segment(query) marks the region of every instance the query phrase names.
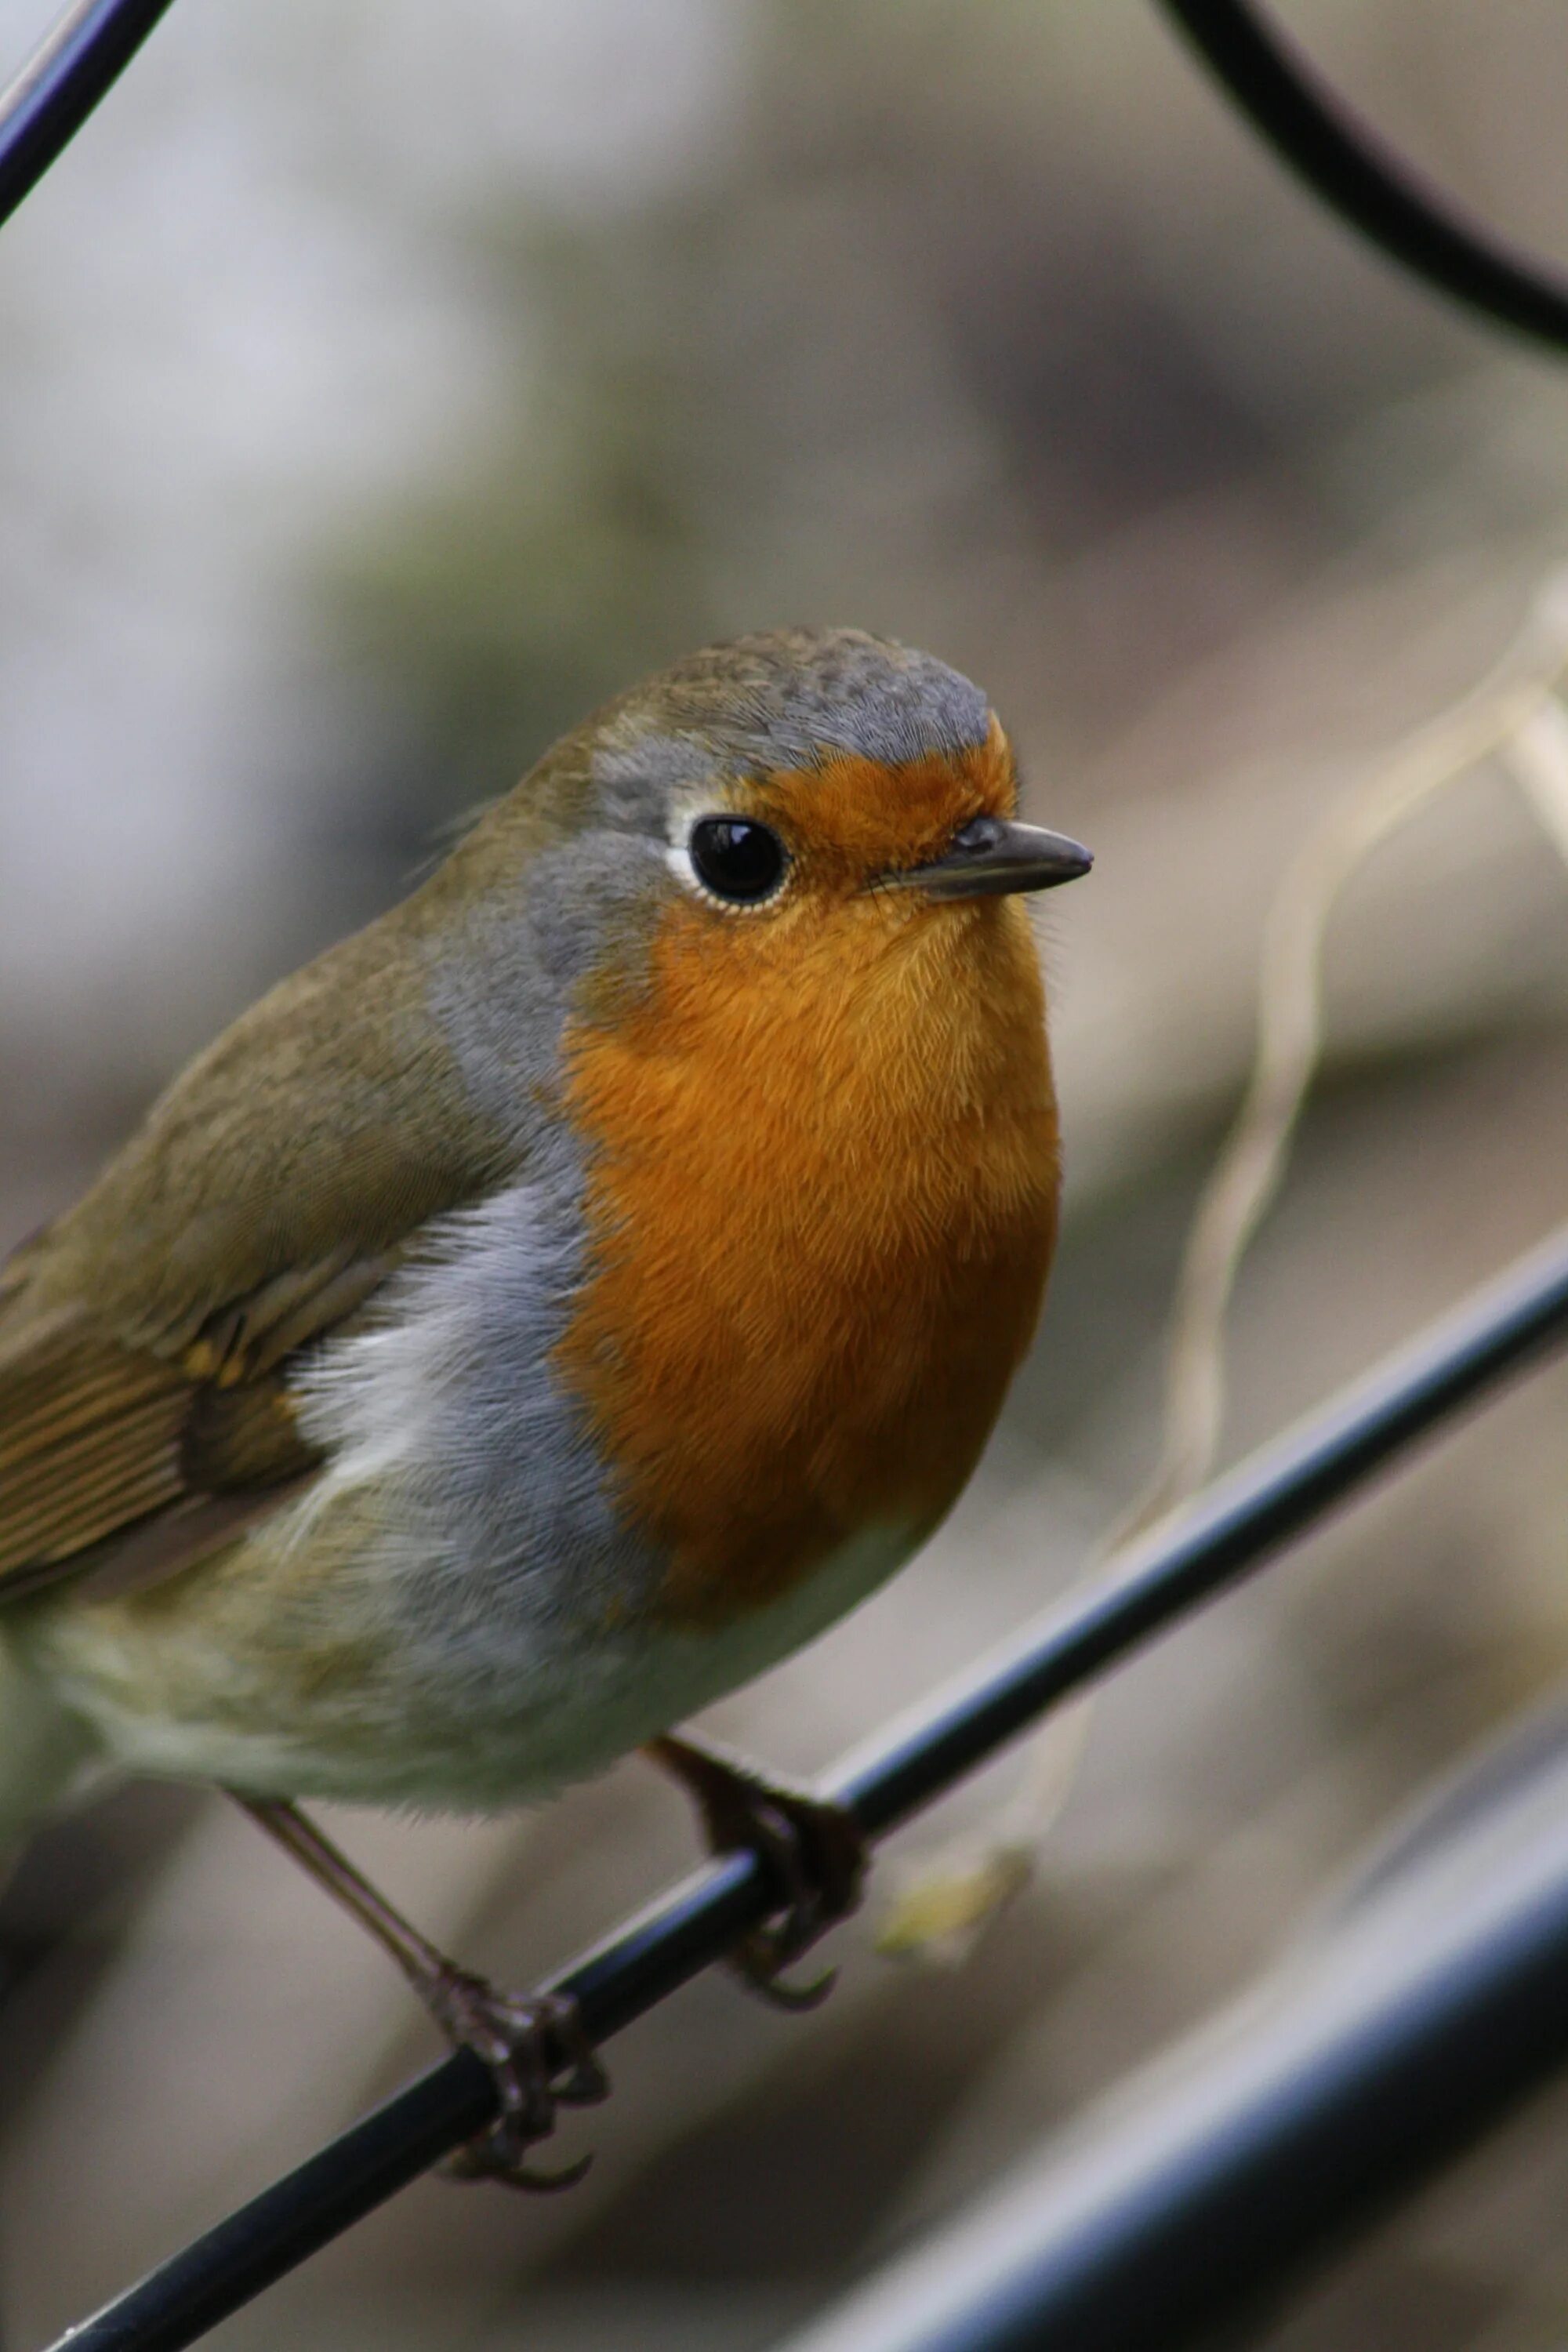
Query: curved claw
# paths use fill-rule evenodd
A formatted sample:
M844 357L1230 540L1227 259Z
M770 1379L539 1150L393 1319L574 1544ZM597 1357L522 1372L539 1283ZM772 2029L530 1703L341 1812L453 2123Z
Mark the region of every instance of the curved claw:
M528 2148L552 2133L559 2105L595 2104L608 2095L609 2083L583 2031L574 2002L556 1993L521 1997L500 1992L482 1979L452 1968L438 1987L435 2005L452 2039L477 2055L491 2073L500 2111L495 2123L441 2166L443 2177L460 2180L490 2179L519 2189L552 2194L577 2184L593 2162L590 2155L557 2171L536 2171L525 2161Z
M778 1972L788 1961L782 1956L763 1958L754 1963L747 1946L732 1956L730 1965L748 1989L772 2006L789 2012L804 2013L820 2007L833 1992L839 1972L836 1967L828 1967L805 1983L795 1985L785 1980Z
M781 1973L858 1904L867 1859L865 1833L847 1809L815 1793L765 1778L739 1760L686 1737L667 1736L648 1744L648 1756L680 1779L698 1803L711 1848L718 1853L749 1848L762 1858L789 1898L782 1918L745 1937L728 1965L750 1989L783 2010L807 2011L826 2000L837 1978L833 1969L798 1988L781 1981Z
M555 2171L532 2170L521 2159L521 2154L509 2155L489 2134L457 2151L437 2168L440 2178L464 2182L483 2180L532 2193L552 2194L576 2187L593 2166L593 2152Z
M551 2194L572 2189L580 2183L593 2166L594 2154L590 2151L575 2162L553 2172L539 2172L521 2165L492 2176L503 2185L529 2192Z
M558 2105L590 2105L603 2103L611 2095L611 2084L606 2072L590 2050L577 2055L572 2073L552 2085L553 2099Z

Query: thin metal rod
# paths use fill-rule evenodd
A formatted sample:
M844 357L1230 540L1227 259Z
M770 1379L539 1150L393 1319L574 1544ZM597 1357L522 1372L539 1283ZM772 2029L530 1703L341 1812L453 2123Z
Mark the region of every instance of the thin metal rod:
M10 216L52 164L135 54L170 5L170 0L79 0L65 13L14 80L0 94L0 224Z
M826 1784L877 1835L930 1801L1036 1720L1051 1704L1081 1687L1245 1574L1436 1426L1568 1335L1568 1229L1207 1492L1189 1509L1142 1540L1103 1581L1055 1611L952 1691L837 1769ZM484 2126L494 2115L489 2079L476 2059L460 2053L429 2072L61 2340L61 2352L178 2352ZM707 1866L564 1972L548 1989L575 1998L590 2041L605 2041L726 1952L784 1896L754 1856L734 1855Z
M1305 2273L1468 2149L1568 2056L1568 1753L1560 1713L1545 1757L1496 1752L1450 1792L1449 1813L1422 1855L1298 1945L1238 2005L1059 2135L968 2213L895 2262L788 2346L788 2352L1179 2352L1259 2321Z
M946 1705L927 1706L901 1741L884 1731L863 1767L851 1758L834 1786L873 1833L883 1832L938 1795L1059 1701L1129 1654L1148 1638L1248 1571L1400 1452L1568 1328L1568 1234L1560 1234L1492 1286L1206 1489L1193 1505L1154 1528L1121 1555L1103 1580L1048 1617L1038 1634L1014 1644L963 1679Z
M1162 0L1162 5L1270 145L1325 203L1405 268L1473 310L1558 352L1568 350L1568 281L1560 271L1520 252L1465 215L1330 90L1290 42L1259 18L1245 0Z

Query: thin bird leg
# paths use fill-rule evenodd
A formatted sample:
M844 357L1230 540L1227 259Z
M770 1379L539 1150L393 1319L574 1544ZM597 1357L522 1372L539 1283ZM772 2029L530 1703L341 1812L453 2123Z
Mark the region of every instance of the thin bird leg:
M453 1962L395 1910L327 1837L289 1801L252 1798L231 1791L238 1804L390 1954L451 2042L475 2053L491 2073L500 2107L497 2122L443 2167L453 2178L490 2178L524 2189L552 2189L572 2186L587 2168L588 2158L559 2173L534 2172L524 2160L528 2147L552 2133L557 2105L592 2104L608 2095L608 2083L584 2036L574 2001L556 1994L512 1995Z
M869 1853L862 1827L847 1808L758 1771L743 1759L689 1735L666 1735L645 1745L644 1755L680 1781L696 1804L712 1852L754 1851L788 1893L787 1906L779 1918L751 1933L731 1956L729 1964L749 1987L781 2008L815 2008L833 1988L833 1969L800 1988L783 1983L780 1974L833 1926L855 1910L860 1901Z

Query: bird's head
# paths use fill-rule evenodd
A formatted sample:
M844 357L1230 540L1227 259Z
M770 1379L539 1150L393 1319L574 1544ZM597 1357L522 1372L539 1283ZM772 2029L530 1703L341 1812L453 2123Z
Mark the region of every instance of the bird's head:
M977 687L931 656L851 628L763 632L700 651L618 698L561 743L478 827L472 842L493 875L507 862L506 845L526 855L537 918L561 932L557 961L577 972L639 962L639 945L672 923L685 938L700 938L711 968L784 967L797 954L841 951L856 962L871 945L947 911L1052 887L1089 870L1090 853L1064 835L1018 820L1016 763L1000 721Z
M875 902L896 893L898 919L924 908L1054 887L1088 870L1089 853L1065 836L1018 822L1016 765L1000 723L977 688L931 657L855 631L785 631L750 637L696 656L631 698L604 729L595 757L604 788L660 846L669 873L713 918L762 919L789 929L881 919Z

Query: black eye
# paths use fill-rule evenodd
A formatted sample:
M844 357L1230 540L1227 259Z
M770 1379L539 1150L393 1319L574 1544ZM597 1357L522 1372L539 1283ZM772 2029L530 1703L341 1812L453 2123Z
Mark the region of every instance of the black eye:
M770 896L781 883L788 859L782 841L769 827L748 820L711 817L700 819L691 828L689 845L692 865L702 884L717 896L738 903L754 903Z

